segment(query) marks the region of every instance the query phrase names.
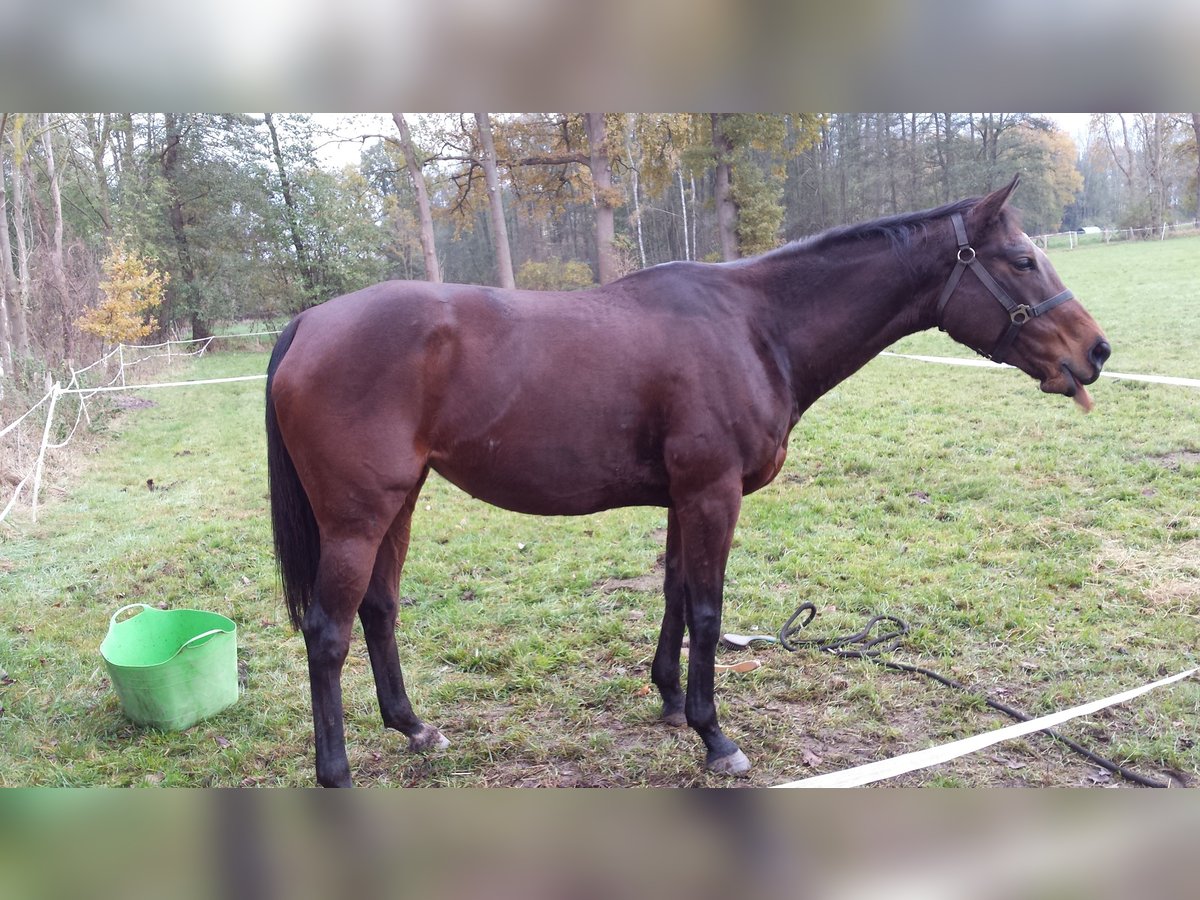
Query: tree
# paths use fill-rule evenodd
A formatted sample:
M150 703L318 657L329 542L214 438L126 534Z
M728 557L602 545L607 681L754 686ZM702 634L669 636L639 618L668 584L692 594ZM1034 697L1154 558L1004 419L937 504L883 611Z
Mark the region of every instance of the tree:
M392 113L393 119L400 134L400 144L416 195L419 210L421 242L425 266L426 279L433 282L438 282L442 280L435 247L433 219L421 162L419 158L403 113Z
M698 142L688 151L692 162L698 166L712 164L714 175L714 200L721 257L726 260L759 253L777 246L784 217L783 197L786 161L814 145L820 137L823 118L815 115L775 115L714 113L707 116L712 141L707 146Z
M617 264L614 245L615 233L614 211L621 201L621 192L613 187L609 148L609 130L604 113L585 113L585 120L589 146L589 167L593 184L593 200L596 212L596 237L598 280L602 285L617 278Z
M474 113L481 151L481 162L485 175L493 246L496 259L497 278L502 288L515 288L512 259L504 210L503 197L498 175L495 146L490 120L487 113Z
M4 306L0 313L0 350L6 371L12 371L14 355L20 360L29 357L29 349L24 307L20 288L13 265L5 170L5 134L10 114L4 112L0 117L0 302ZM14 165L14 179L21 176Z
M209 332L199 314L196 277L185 221L180 157L185 133L189 127L188 116L171 113L164 114L165 144L160 156L162 177L166 184L168 196L167 216L174 244L177 275L169 281L161 322L162 331L166 331L183 304L193 309L193 337L209 337Z
M1191 113L1190 115L1194 138L1193 150L1196 158L1195 181L1195 186L1196 202L1194 216L1194 220L1200 222L1200 113Z
M143 257L131 252L122 242L117 242L102 263L104 279L100 284L101 301L94 307L88 309L74 323L80 330L98 336L106 343L133 342L153 332L152 318L154 313L162 303L166 278L162 273L154 271Z
M67 360L74 359L74 337L71 320L71 300L68 288L63 252L63 219L60 177L60 170L56 163L52 137L53 130L49 114L43 114L41 135L47 179L49 186L53 219L51 242L49 248L49 259L52 281L57 297L64 353Z
M734 114L711 113L712 144L715 178L714 200L716 205L718 228L722 258L727 261L737 259L740 255L736 235L737 209L734 201L732 183L732 160L734 149L733 141L726 133L726 125Z
M288 230L296 256L296 260L308 301L315 302L318 297L319 285L301 230L297 205L275 122L271 113L264 113L264 120L269 132L272 156L279 178L281 194L284 204Z

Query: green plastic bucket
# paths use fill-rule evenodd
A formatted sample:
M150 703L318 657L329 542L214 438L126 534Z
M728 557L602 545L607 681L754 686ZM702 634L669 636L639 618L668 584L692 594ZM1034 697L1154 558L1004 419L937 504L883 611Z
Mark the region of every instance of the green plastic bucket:
M124 606L112 615L108 632L99 648L125 715L134 722L166 730L182 730L232 705L239 698L236 653L236 624L224 616L206 611L187 609L161 610L140 603ZM140 608L140 612L119 621L120 616L130 610Z

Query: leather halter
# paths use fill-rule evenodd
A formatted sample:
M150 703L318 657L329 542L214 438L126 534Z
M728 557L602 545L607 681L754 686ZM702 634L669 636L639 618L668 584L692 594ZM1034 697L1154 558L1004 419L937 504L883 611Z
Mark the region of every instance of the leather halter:
M951 217L958 245L957 262L938 300L936 311L936 319L939 329L945 331L943 323L943 312L964 273L969 267L1009 313L1010 324L990 353L976 348L976 352L998 363L1002 362L1013 343L1021 326L1030 319L1041 315L1073 297L1073 292L1067 289L1033 306L1016 303L977 259L975 250L970 246L961 213L954 213Z

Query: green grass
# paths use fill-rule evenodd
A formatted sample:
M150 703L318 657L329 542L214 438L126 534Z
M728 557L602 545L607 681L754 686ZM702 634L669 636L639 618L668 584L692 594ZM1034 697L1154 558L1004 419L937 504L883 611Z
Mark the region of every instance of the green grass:
M897 658L933 668L1036 715L1107 695L1193 665L1200 633L1200 391L1103 379L1091 389L1098 408L1089 416L1015 372L950 368L882 357L815 404L793 433L788 464L775 483L746 501L729 567L725 629L776 631L801 599L818 604L817 633L857 630L868 615L891 612L914 626ZM266 501L261 382L143 392L156 405L111 419L101 439L51 459L51 494L35 525L19 514L0 534L0 785L308 785L313 777L304 641L289 630L273 572ZM661 510L621 510L581 519L540 519L494 510L432 476L418 506L397 638L414 706L453 741L445 754L416 757L380 725L365 647L357 634L344 675L349 753L357 784L369 785L607 784L659 785L722 784L700 770L701 744L691 732L658 726L657 692L645 693L662 607L653 576L666 522ZM765 665L751 674L717 676L722 723L755 762L750 784L767 785L877 759L991 729L1008 721L939 685L872 665L771 649L720 652L724 662L756 657ZM235 707L183 733L159 734L124 721L97 652L111 613L130 601L211 609L237 620L245 691ZM1112 370L1200 376L1200 238L1055 252L1055 263L1113 340ZM1200 750L1194 743L1200 688L1194 679L1064 727L1063 732L1148 774L1200 778ZM892 783L1087 785L1096 768L1044 738L1032 737ZM263 353L219 353L186 365L176 376L217 377L263 371ZM968 355L937 333L913 336L897 350Z

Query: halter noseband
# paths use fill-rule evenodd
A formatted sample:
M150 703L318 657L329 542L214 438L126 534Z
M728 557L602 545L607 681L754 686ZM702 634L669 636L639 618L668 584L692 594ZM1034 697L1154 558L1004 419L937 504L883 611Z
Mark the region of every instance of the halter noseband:
M975 250L969 244L962 215L955 212L951 217L958 244L957 262L939 298L936 309L936 319L939 329L946 331L942 323L944 309L967 268L972 269L983 284L1004 307L1010 317L1010 324L990 353L974 348L980 354L1000 364L1011 347L1021 326L1030 319L1041 315L1073 297L1073 292L1067 289L1033 306L1016 303L977 259Z

